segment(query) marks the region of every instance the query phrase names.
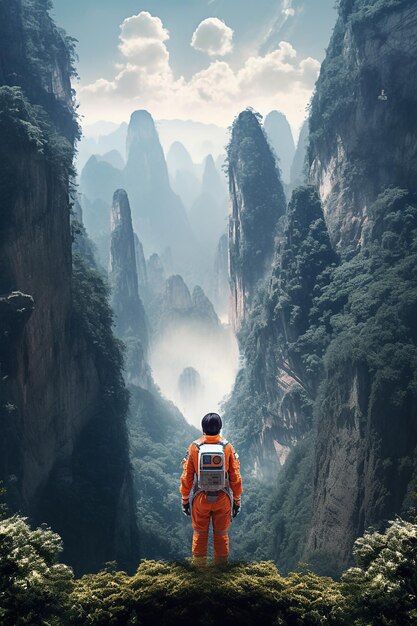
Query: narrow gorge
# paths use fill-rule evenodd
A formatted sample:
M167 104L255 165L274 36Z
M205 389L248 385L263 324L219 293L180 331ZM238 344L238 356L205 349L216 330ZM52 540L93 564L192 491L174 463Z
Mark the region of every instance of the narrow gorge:
M159 53L149 85L141 64L128 86L138 90L170 83L173 96L197 85L207 107L214 106L203 82L209 69L199 69L193 79L155 70L169 58L169 31L146 10L121 22L117 51L131 59L113 81L101 79L88 87L76 80L76 42L55 24L49 0L0 0L0 487L8 512L0 508L0 603L0 620L7 615L6 626L152 623L150 608L191 624L187 601L204 607L204 616L211 624L207 588L217 617L227 601L240 597L224 624L255 623L249 605L258 607L267 624L346 626L412 626L415 613L415 530L417 475L417 94L417 7L414 0L338 0L336 21L304 121L300 117L298 140L294 141L294 123L274 105L264 117L246 104L231 114L227 145L225 128L196 120L164 119L136 95L113 122L97 117L93 131L84 123L76 94L112 93L117 107L121 77L131 76L134 58L144 64L144 43ZM239 453L244 487L241 513L232 523L230 535L234 564L200 573L188 561L193 531L181 511L179 483L186 447L200 435L203 414L216 410L223 416L223 433ZM19 622L13 593L9 613L1 606L13 577L2 563L13 563L13 540L29 537L21 550L39 543L49 527L59 537L44 570L67 563L64 621ZM283 64L281 79L295 71L298 96L303 72L315 67L311 56L300 62L294 47L284 41L260 58ZM231 42L218 59L209 52L211 64L220 74L235 50ZM236 75L231 101L245 82L255 62L252 57ZM284 3L279 19L301 19L306 8ZM403 559L394 573L368 572L378 559L394 563ZM139 44L128 28L149 25ZM391 616L404 600L403 622ZM25 574L25 593L38 583ZM190 47L201 52L195 31Z

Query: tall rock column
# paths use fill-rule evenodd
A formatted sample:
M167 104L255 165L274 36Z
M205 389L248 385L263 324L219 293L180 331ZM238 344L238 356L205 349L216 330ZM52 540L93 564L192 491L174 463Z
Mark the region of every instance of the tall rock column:
M136 231L140 233L146 255L155 252L169 258L168 271L190 272L190 268L197 267L195 262L198 249L181 199L171 190L165 157L152 116L146 110L138 110L133 113L130 120L127 137L127 162L124 172L125 186L131 202L133 224Z
M230 143L228 147L230 208L229 225L229 249L232 302L232 322L235 329L239 329L249 310L259 281L263 279L272 261L279 220L285 213L285 197L274 158L259 121L260 116L248 109L239 114L233 123Z
M264 129L271 145L275 153L282 175L282 179L288 184L290 181L290 174L291 166L295 153L295 146L290 126L285 115L280 112L275 110L270 112L266 117L264 123Z
M129 200L125 190L119 189L114 193L111 218L111 243L109 273L110 282L112 290L112 307L115 314L116 334L126 341L128 349L126 368L127 379L131 382L145 386L147 377L146 355L148 343L148 336L145 312L138 290L138 278L136 262L136 252Z

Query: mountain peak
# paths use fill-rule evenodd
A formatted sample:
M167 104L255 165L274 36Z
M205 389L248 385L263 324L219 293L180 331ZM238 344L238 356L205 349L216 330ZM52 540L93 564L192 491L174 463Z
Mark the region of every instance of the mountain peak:
M266 117L264 121L264 129L270 144L273 149L281 170L283 180L288 183L290 180L290 174L292 162L295 154L295 145L291 130L286 116L279 111L273 109Z
M145 110L136 110L131 114L127 135L127 153L129 157L132 148L135 144L150 143L159 143L159 139L153 118L149 112Z

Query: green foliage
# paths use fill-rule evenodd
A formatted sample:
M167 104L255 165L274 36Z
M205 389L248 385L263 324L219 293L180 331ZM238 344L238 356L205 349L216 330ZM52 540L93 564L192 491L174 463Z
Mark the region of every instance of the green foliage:
M277 482L277 486L270 497L269 515L273 538L272 555L282 571L287 572L302 560L306 539L306 530L311 519L312 510L313 482L314 439L311 433L304 440L300 441L289 456L284 466Z
M312 400L313 390L322 366L321 358L328 342L321 328L312 330L312 321L317 315L314 302L318 290L328 284L337 258L331 247L319 199L313 188L308 186L295 189L288 209L287 222L284 236L276 251L276 259L270 280L259 288L254 300L249 319L239 335L239 343L245 350L246 366L238 375L233 393L225 408L227 419L232 425L233 440L239 445L244 457L252 457L250 446L255 445L266 421L282 421L282 408L302 412L304 423L299 423L301 435L311 428ZM279 372L288 374L294 382L286 393L286 403L282 405L283 393L277 392L276 377Z
M105 396L117 396L122 399L125 394L124 384L122 379L123 357L123 345L121 341L115 338L112 328L113 324L113 314L109 304L109 289L103 278L102 274L94 267L88 264L81 255L74 253L73 258L73 300L74 322L84 335L91 347L97 354L99 368L106 386Z
M60 537L47 528L31 530L24 518L16 515L0 521L0 619L3 626L118 626L162 624L167 626L173 624L193 625L199 623L230 626L262 624L275 626L411 626L416 623L417 575L417 523L400 519L391 522L385 532L368 532L355 543L354 552L358 565L346 571L341 582L314 574L305 566L283 577L272 562L235 563L218 567L196 567L187 562L142 561L133 577L116 570L112 562L100 572L74 580L72 570L56 561L62 547Z
M308 159L310 166L317 154L329 155L347 147L349 154L349 160L343 168L342 179L353 178L357 189L376 180L383 169L378 167L381 162L380 155L383 150L379 135L380 123L375 129L371 121L369 131L364 124L359 144L354 150L348 147L350 131L357 124L359 109L364 120L369 115L376 115L374 103L380 86L381 72L374 64L353 61L353 57L349 58L346 46L351 50L361 50L369 37L375 37L376 46L379 38L378 32L383 19L391 14L413 6L413 0L338 0L339 18L335 26L326 55L321 67L315 93L311 101L309 122L310 128ZM391 145L391 141L412 131L413 123L408 111L409 104L405 95L401 99L404 110L400 112L397 105L398 120L391 129L385 127L383 135L386 145ZM399 62L399 54L403 54L397 45L390 45L385 40L389 53L384 56L385 77L391 74L385 70L392 66L392 75L390 79L390 91L397 93L401 86L395 81L395 68ZM387 180L387 175L384 171L385 179L382 184Z
M24 97L22 90L18 87L12 87L4 86L0 88L0 129L4 141L10 145L14 143L24 145L28 143L32 144L38 152L42 152L47 142L39 122L39 109L30 105L29 101Z
M332 373L339 364L347 361L365 364L371 376L371 405L382 395L386 396L386 400L393 410L402 406L417 393L416 369L417 365L417 348L415 344L415 316L417 309L417 201L404 190L389 189L380 195L370 210L372 222L365 234L365 245L361 252L335 269L331 283L322 289L315 303L321 323L332 328L333 339L325 358L327 371Z
M64 64L69 76L76 76L75 63L77 59L75 48L75 40L67 35L63 30L58 28L50 18L48 14L53 5L51 0L22 0L22 20L25 36L27 59L38 78L46 86L58 60Z
M329 283L332 270L338 263L338 259L332 248L324 219L321 203L317 193L313 187L298 187L293 193L288 209L285 237L278 251L278 262L273 272L270 288L269 308L271 312L270 323L276 330L278 359L281 365L285 362L292 373L306 384L310 383L311 396L321 370L315 366L320 363L323 346L314 345L318 337L305 337L305 332L310 331L316 312L313 306L315 294ZM312 360L312 355L316 355L316 361Z
M141 564L133 578L128 578L119 573L83 577L77 584L72 595L72 599L78 614L73 626L84 625L87 619L92 626L140 623L144 625L157 623L161 626L175 624L192 625L196 623L219 624L226 626L261 624L303 626L342 624L338 617L342 615L343 598L338 584L330 579L317 577L313 574L293 574L287 578L281 577L272 562L264 562L248 565L233 565L222 568L197 568L186 565L161 562L146 561Z
M351 568L343 575L344 591L348 599L351 614L354 626L411 626L417 623L417 524L399 519L391 522L385 533L369 532L355 542L354 553L358 567Z
M273 554L274 534L271 530L273 526L272 510L273 500L271 496L271 486L259 479L253 477L248 474L244 474L244 490L241 513L232 522L229 533L230 541L231 557L235 560L243 562L252 562L270 559ZM275 496L276 489L274 487L273 491Z
M4 626L59 626L66 615L68 597L72 589L73 574L68 567L58 562L58 557L62 549L62 543L59 536L46 528L31 530L25 518L15 515L0 521L0 623Z
M349 18L353 24L355 24L370 20L382 14L386 14L391 10L397 10L403 6L409 4L409 0L339 0L338 6L339 11L345 20Z
M326 56L321 66L317 89L311 101L309 123L310 132L309 137L308 158L310 165L316 153L315 147L324 138L329 144L335 140L330 130L337 123L344 123L349 124L350 113L357 99L358 74L348 67L343 52L343 42L346 26L340 17L334 29ZM329 145L329 149L336 147Z
M230 188L233 194L235 180L245 201L239 218L241 222L241 237L238 250L234 250L234 255L231 260L232 266L245 276L245 281L254 285L265 272L265 260L272 256L278 221L285 211L285 198L274 158L260 123L260 116L247 108L233 122L230 142L227 148Z
M11 150L32 148L38 153L44 155L48 163L59 175L67 180L68 174L72 173L72 162L74 150L72 145L65 137L58 133L43 108L39 106L30 104L20 87L14 87L2 86L0 90L0 131L3 139L2 152L5 151L4 156L0 153L1 161L6 158L7 152Z
M182 469L181 461L190 443L199 436L198 431L189 425L175 407L161 397L156 389L151 392L131 385L130 390L131 399L128 424L137 508L139 530L141 541L141 555L145 558L166 558L173 559L184 558L191 554L191 524L184 517L181 511L179 486Z
M339 261L332 251L318 200L311 187L296 189L289 207L286 233L279 247L271 281L259 290L248 321L238 338L245 350L246 366L239 372L233 393L224 408L232 437L242 454L244 467L250 468L258 454L257 443L265 434L265 424L285 437L279 429L286 414L301 416L304 429L297 433L298 444L288 457L284 468L274 480L278 487L268 491L266 508L262 503L257 512L263 511L264 521L273 524L275 539L273 546L265 542L259 523L247 527L241 542L253 552L268 550L285 570L293 567L302 556L311 515L314 438L308 434L306 442L299 442L313 426L312 415L316 414L318 436L327 437L329 415L344 421L346 413L341 397L355 375L360 377L362 391L356 413L366 446L375 446L380 456L375 482L381 495L377 506L386 511L400 511L407 491L415 488L415 440L403 433L413 433L417 392L417 268L417 199L403 189L387 188L369 208L369 221L363 232L363 247L354 254L348 250ZM276 372L288 374L302 383L283 394L276 386ZM323 555L313 563L319 571L336 572L334 557Z

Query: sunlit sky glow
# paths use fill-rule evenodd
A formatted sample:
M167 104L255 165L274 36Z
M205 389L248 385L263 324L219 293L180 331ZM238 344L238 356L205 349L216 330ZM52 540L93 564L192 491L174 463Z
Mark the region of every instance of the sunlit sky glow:
M334 0L222 0L151 0L145 3L124 0L55 0L54 16L58 24L78 39L79 67L80 80L75 84L85 125L104 120L118 123L127 120L134 109L146 107L156 119L190 119L228 126L237 112L249 105L264 114L275 108L284 112L295 133L305 117L306 110L335 19Z

